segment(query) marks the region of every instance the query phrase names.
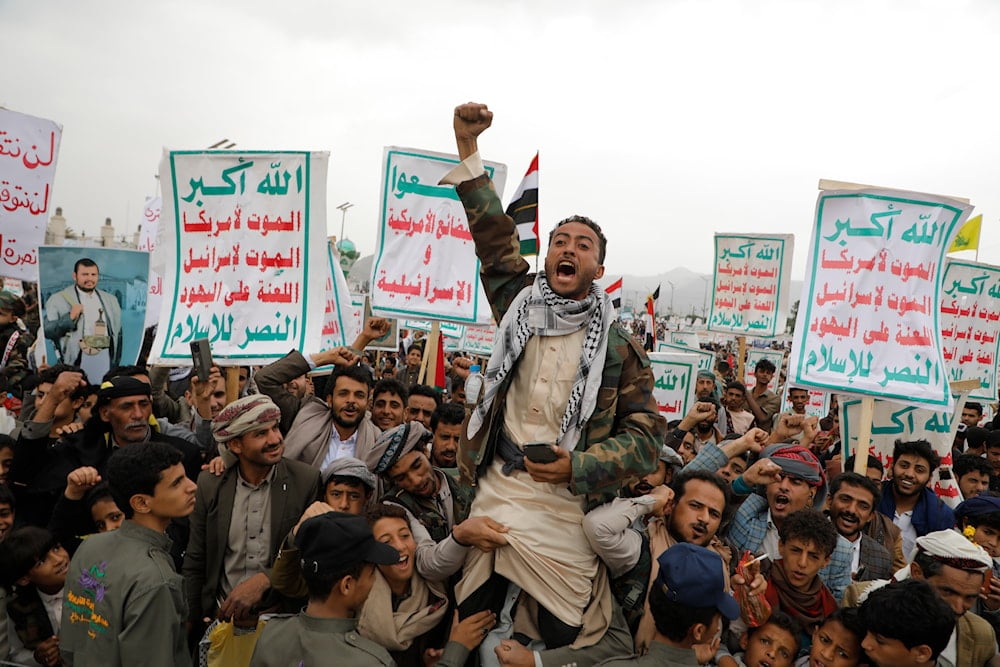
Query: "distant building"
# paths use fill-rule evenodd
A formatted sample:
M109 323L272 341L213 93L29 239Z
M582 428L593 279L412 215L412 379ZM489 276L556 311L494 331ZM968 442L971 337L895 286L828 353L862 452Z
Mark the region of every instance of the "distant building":
M131 240L127 242L124 234L117 235L111 219L107 217L101 229L99 238L94 236L88 237L85 231L78 234L72 230L62 212L62 208L58 207L47 225L44 244L58 246L97 247L127 249L137 249L139 240L139 229L134 233Z

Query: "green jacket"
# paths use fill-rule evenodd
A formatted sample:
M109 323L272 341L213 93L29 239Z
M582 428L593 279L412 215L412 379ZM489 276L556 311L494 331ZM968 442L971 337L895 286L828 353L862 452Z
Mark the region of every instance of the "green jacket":
M435 542L440 542L449 536L453 526L448 523L447 517L438 510L437 503L431 498L420 498L398 487L390 490L384 499L404 507L426 528ZM446 470L435 468L434 472L444 478L450 489L455 524L459 523L467 518L472 501L472 494L470 488L459 483L456 477L454 469Z
M128 520L118 530L93 536L84 541L73 557L67 574L59 643L62 657L67 665L106 667L137 665L171 667L191 664L186 640L185 625L187 618L183 578L175 571L170 553L170 539L166 536Z
M610 328L607 351L596 407L573 452L571 489L575 494L588 496L588 509L610 498L628 478L647 474L656 468L659 450L666 432L666 420L660 415L652 393L654 379L646 353L617 321ZM456 189L464 205L481 266L481 278L495 318L498 323L517 295L535 280L528 263L520 254L518 235L513 220L505 214L492 183L485 175L459 185ZM492 462L497 438L503 423L502 412L507 390L514 374L510 373L500 387L482 427L474 438L469 439L463 428L463 438L459 448L458 465L462 482L471 486Z
M317 665L336 665L340 667L394 667L395 663L386 649L380 645L361 636L357 631L357 619L331 618L320 618L301 613L293 616L276 616L267 622L258 640L249 667L309 667ZM462 665L469 653L465 647L455 642L448 642L438 667L452 667Z

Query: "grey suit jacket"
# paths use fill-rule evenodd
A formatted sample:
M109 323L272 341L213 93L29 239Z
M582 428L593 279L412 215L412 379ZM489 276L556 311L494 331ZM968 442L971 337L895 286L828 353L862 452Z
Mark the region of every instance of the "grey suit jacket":
M220 478L205 470L199 475L195 508L190 518L190 536L183 566L190 619L196 622L215 613L220 582L224 574L224 562L238 476L237 463L228 467ZM275 466L275 473L270 486L270 504L271 508L269 557L267 565L271 567L283 540L298 521L305 509L317 499L320 482L319 472L310 465L282 458Z
M874 539L862 532L860 550L859 567L864 567L864 571L860 575L857 580L864 581L888 579L894 574L892 556L884 546Z

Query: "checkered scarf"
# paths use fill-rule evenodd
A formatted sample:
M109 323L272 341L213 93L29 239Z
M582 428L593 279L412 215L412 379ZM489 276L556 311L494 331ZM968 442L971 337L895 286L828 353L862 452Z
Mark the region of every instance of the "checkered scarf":
M581 300L573 300L557 296L551 289L543 272L539 272L532 286L524 288L514 300L499 324L493 351L484 374L485 384L483 398L469 419L468 436L473 437L479 431L500 387L521 356L530 336L562 336L587 328L579 365L560 426L558 442L564 449L572 450L595 407L607 350L607 338L615 312L609 294L592 283L588 296ZM591 368L597 368L599 372L591 373Z

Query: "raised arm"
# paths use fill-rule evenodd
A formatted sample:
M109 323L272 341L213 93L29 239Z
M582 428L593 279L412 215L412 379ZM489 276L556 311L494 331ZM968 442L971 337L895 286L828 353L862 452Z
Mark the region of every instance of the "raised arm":
M455 107L453 124L459 156L462 161L478 152L478 136L492 124L493 113L487 109L487 105L473 102L469 102Z

